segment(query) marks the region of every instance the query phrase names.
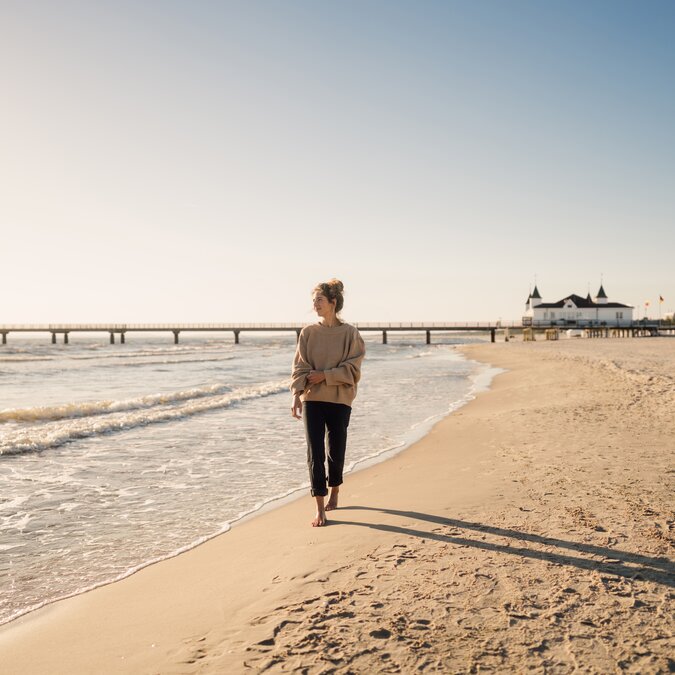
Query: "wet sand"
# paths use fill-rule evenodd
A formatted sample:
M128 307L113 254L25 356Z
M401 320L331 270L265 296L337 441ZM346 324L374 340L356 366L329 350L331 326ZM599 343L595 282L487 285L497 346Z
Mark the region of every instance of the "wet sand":
M197 549L144 570L126 580L53 605L0 628L0 662L8 673L269 673L480 672L671 672L675 667L675 547L675 340L666 338L484 344L461 349L468 356L509 370L495 379L491 390L440 422L425 438L394 458L347 477L341 493L341 508L329 514L329 527L311 529L312 499L304 497L253 519Z

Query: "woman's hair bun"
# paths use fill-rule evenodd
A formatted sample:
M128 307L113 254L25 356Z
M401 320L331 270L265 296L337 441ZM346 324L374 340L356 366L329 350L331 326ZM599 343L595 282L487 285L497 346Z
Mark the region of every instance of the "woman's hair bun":
M343 283L339 280L335 278L334 278L327 282L329 286L330 286L336 290L337 292L342 293L344 292L344 288Z

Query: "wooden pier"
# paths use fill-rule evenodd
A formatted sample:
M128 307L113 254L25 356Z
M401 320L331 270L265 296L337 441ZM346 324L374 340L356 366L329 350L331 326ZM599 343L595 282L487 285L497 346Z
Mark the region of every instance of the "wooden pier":
M362 332L381 332L383 344L387 344L389 333L396 332L424 333L427 344L431 344L431 332L489 333L491 342L495 343L498 330L506 341L525 331L531 340L537 332L544 338L546 330L554 329L562 333L568 328L582 329L587 338L632 337L667 335L675 336L675 325L661 322L649 322L639 321L627 326L562 326L555 324L523 326L519 323L487 322L447 322L353 323ZM51 333L51 344L57 344L57 336L62 335L64 344L68 345L70 333L108 333L110 344L125 344L126 333L158 333L167 332L173 335L175 344L179 344L180 333L228 332L233 334L235 344L239 344L241 332L294 332L298 337L305 324L297 323L203 323L199 324L12 324L0 325L0 343L6 346L9 333Z
M126 333L155 333L168 332L174 335L174 344L179 344L179 334L186 332L229 332L233 334L235 344L239 344L240 334L247 331L254 332L294 332L298 337L305 324L295 323L243 323L237 324L223 323L219 324L206 323L202 324L46 324L0 325L1 344L7 344L7 336L11 333L50 333L52 345L57 343L57 336L62 335L64 344L68 344L70 333L108 333L110 344L115 344L118 339L120 344L125 344ZM496 341L496 331L505 327L497 323L439 323L435 322L425 323L416 322L402 323L354 323L361 332L381 332L383 344L387 343L388 332L420 332L425 334L427 344L431 343L431 332L471 332L490 333L492 343Z

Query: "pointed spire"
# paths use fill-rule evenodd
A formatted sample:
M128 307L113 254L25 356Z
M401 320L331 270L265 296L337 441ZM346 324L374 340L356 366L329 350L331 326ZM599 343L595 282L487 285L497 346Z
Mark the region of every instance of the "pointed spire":
M537 299L541 299L541 296L536 285L535 286L533 293L532 291L531 297Z
M596 298L602 298L607 299L607 296L603 287L602 282L598 292L596 296Z

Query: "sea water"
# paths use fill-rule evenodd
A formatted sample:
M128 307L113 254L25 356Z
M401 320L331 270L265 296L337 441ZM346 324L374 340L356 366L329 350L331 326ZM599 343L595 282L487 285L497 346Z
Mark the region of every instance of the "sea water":
M49 344L49 335L28 338L9 333L9 344L0 346L0 624L45 604L123 577L152 562L173 556L229 529L233 523L265 505L298 491L307 494L306 448L302 423L290 417L289 374L295 347L295 334L241 334L241 344L235 346L231 334L181 336L182 344L172 345L172 334L145 337L130 333L124 346L106 344L105 336L70 335L70 345ZM377 334L365 333L367 354L350 424L346 469L353 470L407 446L422 435L436 421L471 398L482 380L488 382L491 370L463 358L453 345L466 339L433 335L437 344L425 345L423 333L392 337L386 346Z

